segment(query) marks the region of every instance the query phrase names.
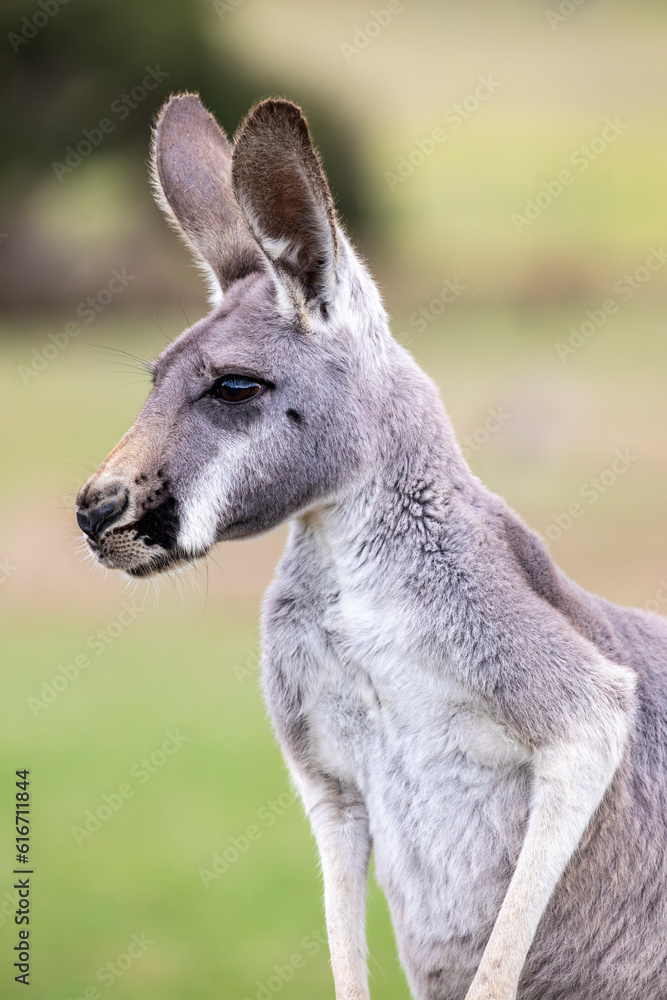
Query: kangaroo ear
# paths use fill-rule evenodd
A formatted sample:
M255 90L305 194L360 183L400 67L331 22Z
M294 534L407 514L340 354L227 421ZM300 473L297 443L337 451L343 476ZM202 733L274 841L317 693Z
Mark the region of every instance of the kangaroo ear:
M262 257L246 226L233 193L231 180L232 148L225 134L212 115L207 112L195 94L172 96L161 110L155 129L152 150L152 176L156 201L165 213L169 222L186 243L200 263L213 272L223 292L236 280L265 267Z
M235 139L232 169L234 192L250 229L269 261L279 282L297 308L316 303L325 304L330 300L334 285L337 250L336 220L333 202L319 158L313 146L306 120L297 106L285 100L267 100L255 107L242 124Z

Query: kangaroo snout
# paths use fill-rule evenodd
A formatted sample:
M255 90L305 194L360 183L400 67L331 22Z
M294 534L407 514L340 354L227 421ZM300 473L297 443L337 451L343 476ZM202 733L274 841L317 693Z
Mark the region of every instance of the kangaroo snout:
M97 541L101 534L120 518L127 509L129 500L128 490L123 487L115 487L111 485L100 491L95 492L84 498L81 490L77 504L77 522L82 531L93 541Z
M122 475L116 467L111 476L105 462L81 489L77 497L76 518L79 527L86 536L89 549L106 568L121 569L133 576L144 576L167 569L181 560L177 547L179 525L178 504L172 492L172 485L164 467L152 471L137 471L130 469L125 460Z

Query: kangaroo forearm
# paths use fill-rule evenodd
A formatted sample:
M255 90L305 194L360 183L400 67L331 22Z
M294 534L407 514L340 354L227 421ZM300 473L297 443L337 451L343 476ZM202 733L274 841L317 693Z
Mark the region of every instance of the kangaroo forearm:
M324 887L325 910L332 968L336 990L336 1000L368 1000L365 923L367 882L371 845L365 806L354 790L343 788L336 783L323 783L320 788L315 781L302 779L299 783L319 850Z
M628 717L620 711L606 715L604 730L599 720L577 736L535 754L533 798L526 835L512 879L476 975L465 1000L514 1000L523 966L543 913L569 860L576 849L620 762L628 731Z

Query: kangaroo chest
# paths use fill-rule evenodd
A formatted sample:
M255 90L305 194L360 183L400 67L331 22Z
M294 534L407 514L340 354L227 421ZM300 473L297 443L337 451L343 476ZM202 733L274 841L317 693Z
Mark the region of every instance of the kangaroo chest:
M386 893L400 940L401 928L420 927L470 954L452 956L452 966L465 967L475 962L502 899L522 841L529 795L526 751L443 666L421 661L398 608L380 608L370 601L357 598L330 609L321 625L327 631L329 655L314 677L307 712L311 750L322 770L359 789L366 804L374 847L376 874Z
M420 657L418 643L413 639L400 607L384 607L367 598L340 599L324 614L321 624L327 635L329 655L314 676L308 714L318 754L329 758L328 765L338 764L339 777L352 780L365 795L372 795L375 782L389 779L386 763L391 758L393 768L414 769L421 785L427 783L431 774L442 784L450 771L474 785L487 779L499 783L529 759L527 751L500 722L492 718L482 701L455 679L445 663L432 664Z

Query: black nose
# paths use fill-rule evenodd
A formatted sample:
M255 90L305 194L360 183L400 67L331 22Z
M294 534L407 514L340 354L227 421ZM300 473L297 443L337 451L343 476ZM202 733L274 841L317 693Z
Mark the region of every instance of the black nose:
M124 490L111 497L104 497L95 505L87 509L79 509L76 515L78 524L82 531L95 541L109 526L119 518L128 506L128 493Z

